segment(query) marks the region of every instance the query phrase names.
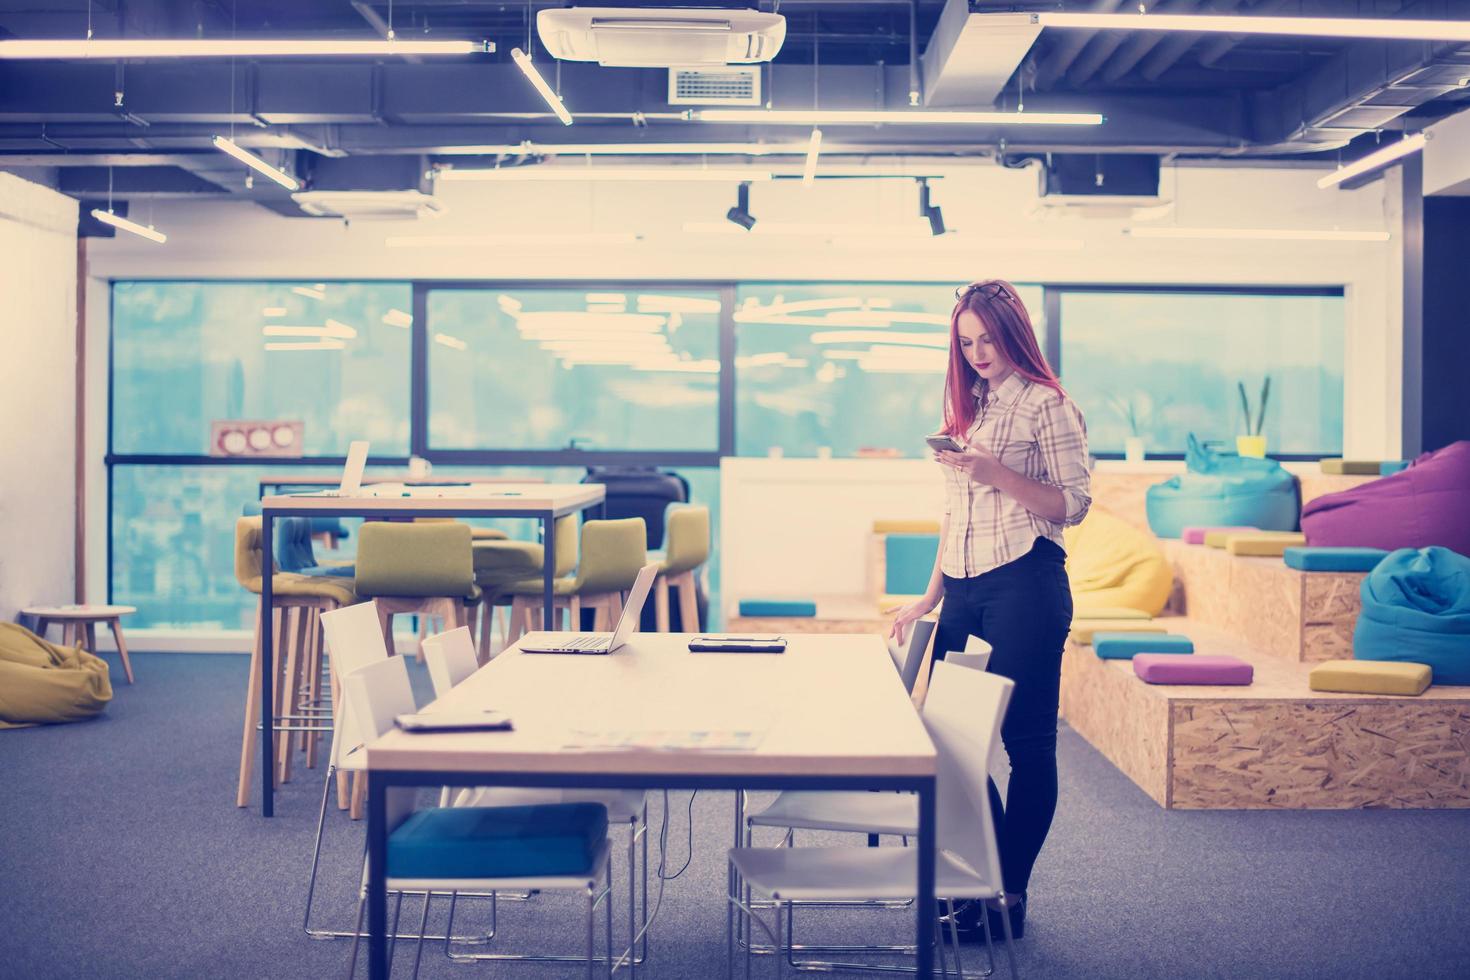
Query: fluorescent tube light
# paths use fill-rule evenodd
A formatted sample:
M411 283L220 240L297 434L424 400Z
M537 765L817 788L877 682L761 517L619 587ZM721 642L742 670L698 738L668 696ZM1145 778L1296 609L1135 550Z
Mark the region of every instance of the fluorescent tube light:
M649 294L639 294L637 298L637 308L640 313L718 313L722 310L721 300L671 295Z
M1251 15L1227 15L1054 13L1033 14L1041 27L1198 33L1426 41L1437 42L1470 41L1470 22L1439 20L1255 16Z
M1102 114L995 111L858 110L759 110L708 109L690 111L695 122L817 126L826 125L873 125L896 124L938 125L1101 125L1104 120Z
M613 304L626 305L626 294L613 292L589 292L584 295L584 301L589 304Z
M323 300L325 297L325 284L317 284L313 286L296 286L291 289L292 293L316 300Z
M390 310L382 316L382 324L408 329L412 327L413 319L411 315L395 308Z
M455 147L452 152L459 155L490 156L584 156L719 155L760 156L767 155L803 155L809 146L806 142L777 144L749 142L668 142L549 144L526 141L518 144L492 144Z
M358 332L350 326L329 318L323 326L295 325L282 325L274 324L266 325L261 329L264 336L286 337L310 337L344 339L354 339Z
M529 248L575 244L632 244L641 240L641 236L631 233L616 233L573 232L569 233L546 233L467 235L391 236L385 239L384 246L392 248L480 247L506 247Z
M315 56L356 56L459 55L494 51L494 44L482 41L319 40L251 39L140 39L0 40L0 60L79 59L123 59Z
M345 341L333 339L322 339L322 340L302 342L267 342L263 347L268 351L306 351L339 350L345 349Z
M115 215L111 210L93 209L91 213L92 217L99 221L157 243L162 244L167 241L167 235L149 226L144 226L126 218Z
M748 300L745 306L734 314L734 320L738 322L759 322L763 317L829 310L854 310L864 308L864 301L858 297L846 297L793 301L784 301L779 297L769 304L762 305L758 302Z
M1404 138L1341 167L1317 181L1317 187L1324 188L1334 186L1352 178L1372 172L1408 155L1423 150L1430 135L1422 132Z
M460 351L466 351L469 345L463 340L457 337L441 332L439 332L434 335L435 342L443 346Z
M533 64L530 57L518 47L511 50L511 58L565 126L570 126L573 122L573 118L566 108L561 98L551 88Z
M810 335L809 340L815 344L832 344L863 343L887 345L909 348L915 347L949 349L949 336L944 333L899 332L878 330L848 330L846 331L820 331Z
M287 315L287 307L266 307L261 310L264 317L281 317Z
M438 180L450 182L655 182L673 181L686 182L767 181L774 179L771 171L752 168L711 168L671 165L655 167L618 166L582 167L562 165L558 166L521 166L493 169L444 169L433 172Z
M1183 227L1156 227L1146 226L1125 229L1125 233L1135 238L1213 240L1341 241L1360 242L1387 242L1390 238L1390 233L1383 231L1355 231L1296 229L1189 228Z
M300 189L301 184L298 180L277 167L273 166L257 155L241 147L230 139L216 135L212 139L213 145L217 148L237 159L252 169L264 175L281 186L293 191Z
M814 127L811 133L803 171L802 181L804 186L810 186L814 184L816 171L822 138L821 128Z
M566 311L541 311L521 313L516 324L523 333L538 329L546 330L557 329L610 331L617 330L632 332L655 333L662 329L666 319L661 315L645 313L595 313L583 311L570 310Z
M766 235L799 235L832 236L855 235L864 236L929 237L931 233L927 223L874 225L843 223L763 222L746 231L728 222L686 222L683 226L683 232L694 234L712 234L741 236L745 234Z

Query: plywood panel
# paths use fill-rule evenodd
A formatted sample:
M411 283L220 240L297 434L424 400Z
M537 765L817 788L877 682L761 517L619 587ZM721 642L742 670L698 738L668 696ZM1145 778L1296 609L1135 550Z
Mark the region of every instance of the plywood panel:
M1302 643L1302 573L1285 565L1279 558L1258 558L1227 556L1229 560L1226 628L1249 646L1261 652L1295 661L1300 659Z
M1061 713L1071 726L1160 805L1168 806L1168 700L1133 675L1130 661L1105 661L1096 657L1090 646L1080 646L1069 641L1064 651L1061 690Z
M1313 662L1351 657L1353 632L1361 609L1361 587L1367 573L1303 573L1304 582L1303 603L1303 638L1302 659Z
M1173 541L1167 550L1172 560L1176 581L1181 585L1182 607L1178 611L1191 619L1224 627L1229 618L1232 562L1236 560L1222 550L1199 545L1187 545Z

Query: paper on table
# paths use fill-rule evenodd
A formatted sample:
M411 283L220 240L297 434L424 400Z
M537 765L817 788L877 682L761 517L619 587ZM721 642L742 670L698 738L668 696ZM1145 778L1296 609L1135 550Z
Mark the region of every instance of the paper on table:
M572 730L562 748L569 750L595 751L622 750L739 752L754 750L764 737L764 731L749 729L655 730L625 730Z

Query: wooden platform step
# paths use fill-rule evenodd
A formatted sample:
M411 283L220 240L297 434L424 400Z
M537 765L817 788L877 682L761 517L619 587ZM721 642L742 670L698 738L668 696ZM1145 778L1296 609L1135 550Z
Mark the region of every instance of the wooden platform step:
M737 614L728 617L724 632L731 633L785 634L790 633L858 634L880 633L885 635L891 627L893 615L884 613L874 598L858 595L829 595L811 597L817 606L815 617L744 617Z
M1176 809L1470 808L1470 687L1432 687L1418 698L1312 692L1306 682L1312 664L1291 662L1263 651L1224 631L1193 619L1165 618L1170 631L1190 635L1198 653L1230 654L1251 661L1257 673L1250 687L1159 686L1146 684L1133 675L1131 661L1100 661L1090 647L1068 643L1064 656L1061 698L1066 721L1160 805Z
M1366 572L1304 572L1287 566L1280 558L1235 556L1222 549L1170 540L1162 543L1175 571L1176 589L1169 611L1226 631L1261 652L1298 663L1351 658L1352 636L1360 607L1360 588Z

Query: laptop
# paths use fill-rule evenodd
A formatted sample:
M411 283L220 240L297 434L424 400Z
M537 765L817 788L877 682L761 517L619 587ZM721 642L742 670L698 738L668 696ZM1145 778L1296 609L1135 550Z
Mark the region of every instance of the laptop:
M643 606L660 566L656 564L648 564L640 570L613 633L588 633L535 631L525 634L517 644L522 652L530 653L609 654L624 646L640 619Z
M324 490L300 494L295 494L291 496L306 496L340 498L357 497L361 489L361 482L370 445L369 441L351 441L339 490Z

